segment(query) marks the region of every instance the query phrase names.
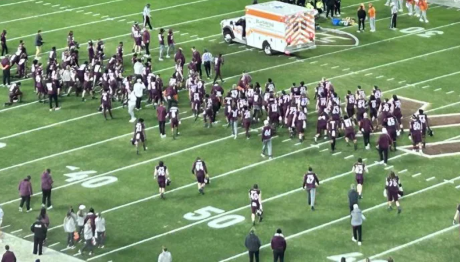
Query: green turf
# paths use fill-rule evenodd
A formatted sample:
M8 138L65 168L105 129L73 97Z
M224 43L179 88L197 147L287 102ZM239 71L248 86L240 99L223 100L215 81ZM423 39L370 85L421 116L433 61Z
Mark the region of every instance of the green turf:
M173 142L169 130L166 140L159 137L155 110L149 105L135 115L146 119L149 150L137 156L130 142L133 126L129 124L126 108L113 110L115 120L107 121L97 112L98 100L83 102L74 96L61 98L62 111L48 112L47 105L36 103L31 80L25 80L22 85L25 106L0 111L0 143L7 143L0 151L0 204L5 212L4 225L10 225L5 232L23 229L17 236L22 237L30 234L28 229L40 207L41 195L32 198L33 213L17 213L17 183L26 176L31 174L35 193L40 191L39 175L46 168L52 168L54 181L53 202L54 209L49 212L52 230L48 234L47 244L61 242L52 249L63 250L66 236L60 225L69 206L77 206L82 203L104 212L107 222L107 241L105 250L96 250L94 261L149 261L159 253L162 245L167 245L176 261L219 261L245 252L244 239L251 227L247 192L254 183L259 183L263 193L265 220L255 228L263 244L268 244L276 228L281 228L289 239L286 261L331 261L326 257L353 252L363 253L356 261L390 250L450 226L457 202L459 182L444 182L459 176L458 156L429 159L400 151L390 153L390 157L403 155L389 162L395 172L408 170L400 175L406 194L416 193L401 202L403 213L398 216L379 205L385 202L382 192L385 178L389 171L373 162L378 160L378 152L363 150L361 137L358 151L338 140L339 155L331 155L328 144L321 140L318 147L312 147L316 124L313 102L309 107L306 141L298 146L296 139L287 142L289 135L286 129L279 129L273 143L274 157L271 161L260 157L261 145L259 131L254 130L249 141L242 134L234 140L221 112L218 116L219 123L211 129L204 129L202 119L194 122L186 92L180 93L179 105L182 119L181 136ZM319 25L352 33L360 40L357 47L325 46L295 54L295 59L281 55L266 56L257 49L247 49L222 43L219 21L241 15L248 0L224 0L193 1L173 0L152 3L152 58L154 71L160 72L164 80L173 73L171 59L158 63L157 28L174 28L177 45L183 48L187 60L191 60L191 48L208 49L214 54L223 53L226 62L223 68L224 88L228 91L244 70L249 72L254 80L263 84L269 77L273 79L279 91L301 81L308 83L310 97L317 82L323 77L330 78L341 98L360 84L369 95L373 85L378 85L388 98L393 94L430 103L427 109L435 109L432 114L460 113L458 106L460 91L457 87L460 77L460 47L458 10L434 5L428 10L429 24L422 24L414 17L403 15L397 20L400 29L419 27L437 30L437 34L427 39L426 31L416 34L388 30L389 10L381 0L373 2L377 9L377 33L355 33L356 27L336 28L323 18ZM125 69L132 74L130 21L141 21L141 12L145 1L133 0L101 4L110 1L78 0L65 1L51 0L47 6L33 2L0 7L0 26L8 31L10 53L14 52L19 39L23 39L30 55L34 53L33 41L36 30L41 29L46 43L42 51L47 51L53 46L63 49L68 31L73 30L77 40L81 43L81 61L87 60L86 41L104 38L108 57L113 54L119 41L125 42ZM379 260L391 256L397 261L454 261L458 254L458 231L454 229L429 239L384 255ZM351 231L348 219L337 220L348 215L347 190L356 179L349 171L358 157L365 158L371 167L364 186L364 198L360 204L368 219L364 224L363 246L359 247L350 240ZM184 214L210 206L229 212L213 216L243 220L231 226L219 229L212 228L214 217L193 221L185 219ZM312 213L307 205L305 192L300 189L303 174L309 166L313 167L321 182L317 195L317 210ZM205 160L213 180L203 197L199 195L190 169L197 155ZM159 200L157 183L153 179L153 168L162 159L170 170L173 183L168 187L165 201ZM438 128L428 142L438 142L460 135L458 127ZM70 170L65 166L77 166L82 171L96 171L87 177L69 182ZM343 15L354 17L359 0L342 1ZM114 182L96 188L86 188L94 176ZM271 261L270 247L263 247L260 261ZM0 91L0 100L7 101L8 93L5 87ZM410 141L404 135L399 138L399 145L409 145ZM7 21L42 14L19 23ZM56 3L71 10L67 11L50 8ZM245 254L234 261L248 261ZM105 14L116 19L103 21ZM4 0L0 5L18 1ZM63 251L72 255L77 250Z

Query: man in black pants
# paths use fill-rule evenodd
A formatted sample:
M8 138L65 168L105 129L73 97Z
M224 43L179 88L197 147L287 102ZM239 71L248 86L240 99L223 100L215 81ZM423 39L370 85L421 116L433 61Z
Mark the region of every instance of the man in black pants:
M153 29L150 21L150 12L151 12L150 8L150 4L147 4L144 8L143 12L143 16L144 26L145 27L148 25L151 31Z
M21 199L19 207L19 212L22 212L24 204L25 203L26 204L27 212L33 211L32 210L30 207L30 200L33 193L31 182L30 183L31 177L29 176L28 175L25 179L20 182L19 187L19 192Z
M245 245L248 250L250 260L248 261L253 262L255 257L255 262L259 262L259 252L261 244L260 240L256 234L255 236L254 229L252 229L249 234L246 238L245 241Z
M204 65L205 70L208 80L211 76L211 70L212 54L206 49L204 49L204 52L202 56L202 61Z
M392 13L391 20L390 29L394 30L398 29L396 27L397 22L397 18L398 8L394 3L393 1L390 5L391 9L391 15Z
M378 144L377 148L379 152L380 160L382 162L386 165L388 160L388 151L392 144L392 140L390 136L388 134L386 128L382 128L382 133L380 136L378 140Z
M40 217L37 217L37 221L31 226L31 230L34 234L34 241L33 254L37 256L37 250L39 256L42 255L42 249L44 240L46 239L47 229L46 225L42 222Z
M9 55L6 55L1 61L1 67L3 71L3 84L4 86L8 85L9 87L10 83L10 62Z
M0 41L2 50L1 55L2 57L4 54L8 54L8 49L6 41L6 37L7 31L5 30L3 30L1 35L0 37Z
M42 197L42 207L48 207L46 208L51 209L53 208L51 202L51 194L53 182L53 180L51 176L51 169L47 169L42 173L41 177Z
M49 79L46 84L46 87L48 92L49 100L49 104L50 108L49 111L53 111L53 108L52 103L54 99L55 105L54 111L55 110L60 110L60 109L58 101L57 89L56 86L51 79Z
M165 102L161 101L157 109L157 117L159 126L160 136L162 138L166 137L165 130L165 123L167 112L165 106L164 108L164 103Z
M356 32L360 33L364 31L365 30L365 26L366 12L363 5L362 4L359 8L358 12L357 10L358 22L358 26L359 24L358 31Z
M329 14L330 12L331 18L334 18L334 10L335 0L326 0L327 7L326 18L330 17L329 16Z

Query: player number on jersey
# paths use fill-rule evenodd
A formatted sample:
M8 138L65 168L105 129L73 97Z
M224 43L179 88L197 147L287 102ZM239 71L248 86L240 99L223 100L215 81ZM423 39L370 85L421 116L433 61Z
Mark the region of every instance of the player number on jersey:
M118 181L118 178L113 176L105 176L94 178L84 181L82 180L84 180L90 176L90 175L97 174L97 171L91 170L89 171L78 171L64 174L65 177L68 177L65 181L69 183L83 181L82 186L86 188L96 188L104 186L115 182ZM80 168L74 167L70 170L77 170Z
M437 35L441 35L445 33L442 31L437 30L433 30L425 31L425 28L419 27L408 27L410 28L406 28L399 31L402 33L409 34L414 34L418 36L426 38L430 38Z
M206 219L211 217L215 214L221 214L226 212L221 209L210 206L207 206L194 211L194 212L185 213L184 217L186 220L195 221ZM231 214L232 215L226 215L212 220L208 222L208 226L215 229L219 229L229 227L241 222L245 220L244 216Z

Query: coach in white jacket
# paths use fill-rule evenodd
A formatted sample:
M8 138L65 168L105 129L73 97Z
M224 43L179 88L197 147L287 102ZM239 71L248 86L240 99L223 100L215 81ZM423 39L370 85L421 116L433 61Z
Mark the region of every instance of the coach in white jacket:
M75 249L74 242L74 233L76 230L76 224L77 224L76 220L74 216L72 216L72 212L69 211L66 216L63 223L64 227L64 230L67 234L67 248L73 249L74 247Z
M158 262L172 262L172 256L170 252L168 251L166 247L163 247L162 250L162 254L161 252L158 258Z
M136 118L134 113L134 109L136 105L137 98L133 91L131 92L128 97L128 112L131 117L130 121L128 122L132 123L135 122Z
M104 248L105 240L105 230L106 232L105 223L105 218L103 218L101 213L98 213L96 218L95 221L96 230L98 246L100 248Z
M140 110L141 106L141 102L143 94L143 90L145 89L145 85L143 84L141 79L140 78L138 79L137 80L135 85L134 83L133 92L136 97L136 110Z

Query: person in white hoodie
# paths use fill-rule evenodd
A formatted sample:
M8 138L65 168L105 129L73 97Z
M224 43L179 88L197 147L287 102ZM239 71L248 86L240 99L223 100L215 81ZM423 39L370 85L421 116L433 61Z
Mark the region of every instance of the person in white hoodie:
M105 223L105 218L103 218L101 213L97 213L97 216L95 220L96 232L97 236L98 248L104 248L105 240L105 230L106 232Z
M77 213L77 224L79 237L79 241L80 243L83 239L84 225L85 225L84 221L86 217L85 205L81 205L79 206L79 210Z
M89 250L89 255L91 256L93 253L93 247L94 247L93 243L93 239L94 237L91 225L91 220L88 220L84 227L84 233L83 231L84 236L85 244L83 248L79 250L79 254L82 254L84 251Z
M142 79L140 78L139 77L136 81L136 84L134 84L133 91L132 93L134 93L136 97L136 110L140 110L141 108L141 102L143 94L143 90L145 89L145 85L142 83Z
M162 249L162 254L161 252L158 258L158 262L172 262L172 257L171 253L167 250L167 248L163 246Z
M131 117L129 122L132 123L136 121L136 118L134 113L134 109L136 105L136 102L137 98L134 92L132 92L129 94L128 101L128 112Z
M64 230L67 234L67 247L71 249L73 249L75 248L74 241L74 233L76 230L76 221L75 217L72 216L72 212L70 211L69 210L63 222Z

